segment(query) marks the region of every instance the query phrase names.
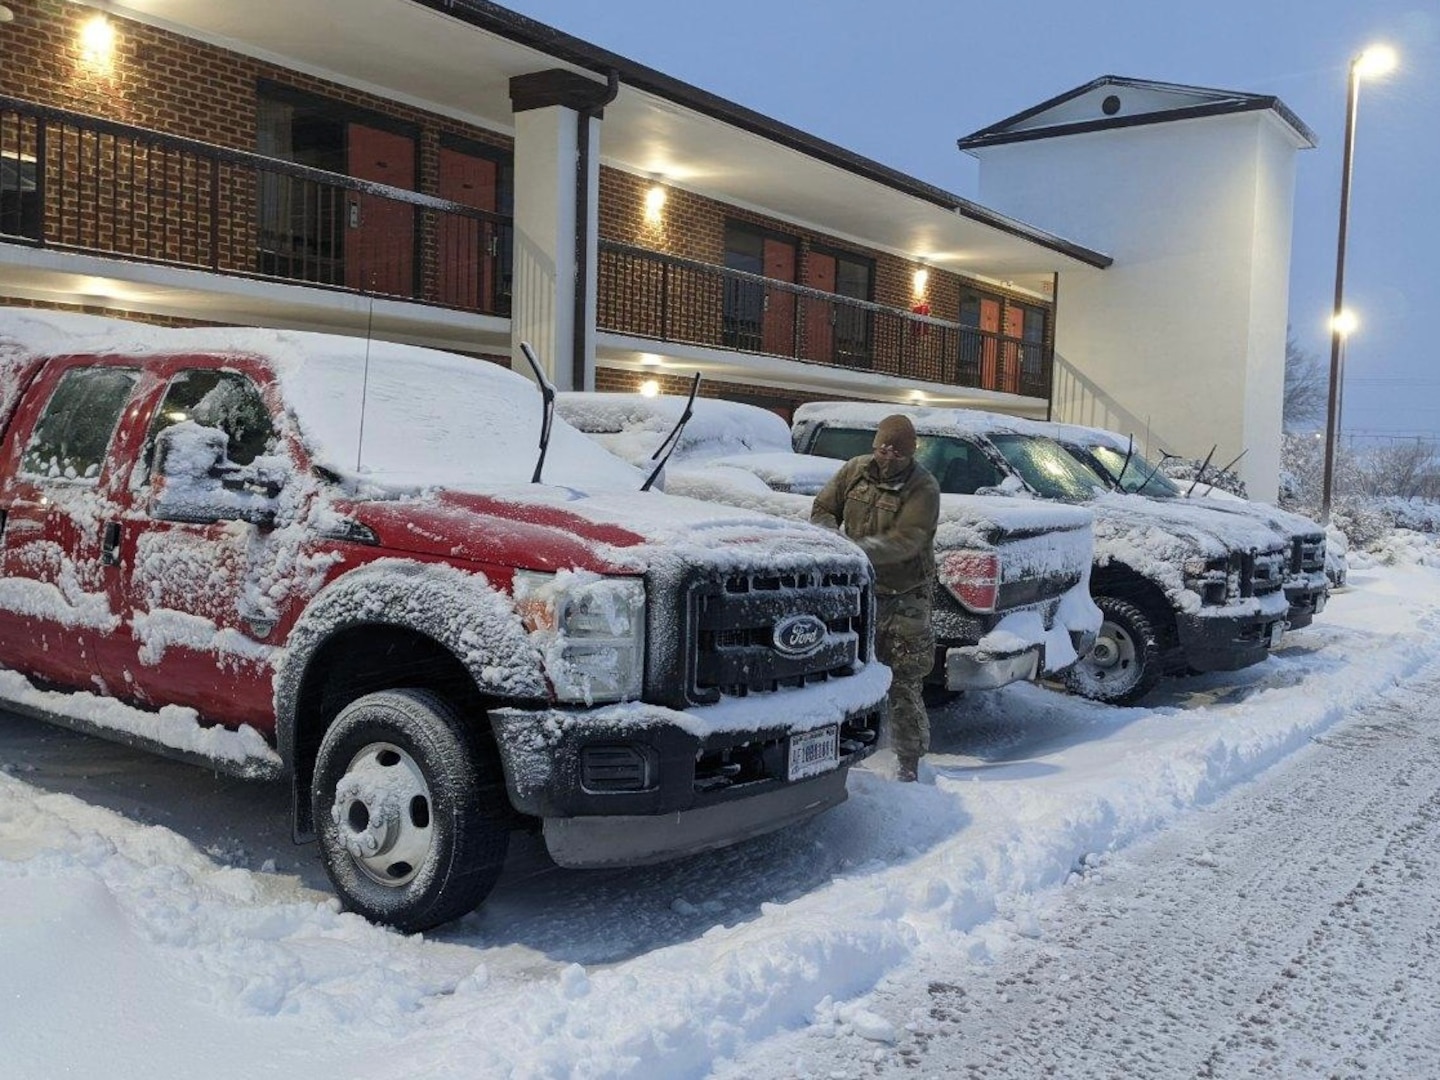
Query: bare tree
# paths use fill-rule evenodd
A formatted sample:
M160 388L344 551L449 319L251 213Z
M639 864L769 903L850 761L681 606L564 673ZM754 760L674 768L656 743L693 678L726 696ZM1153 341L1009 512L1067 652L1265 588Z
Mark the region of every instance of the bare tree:
M1440 465L1436 459L1436 448L1433 442L1418 438L1413 440L1396 440L1386 445L1371 448L1359 458L1359 489L1363 494L1374 497L1433 498L1440 480Z
M1299 431L1313 428L1325 415L1328 405L1329 377L1326 369L1315 356L1305 351L1298 342L1291 328L1287 328L1283 409L1283 425L1286 431Z

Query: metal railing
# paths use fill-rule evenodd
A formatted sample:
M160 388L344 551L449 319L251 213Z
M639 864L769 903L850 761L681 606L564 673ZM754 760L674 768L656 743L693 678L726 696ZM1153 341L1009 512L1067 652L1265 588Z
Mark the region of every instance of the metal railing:
M0 96L0 241L384 295L488 314L509 315L513 224L511 218L442 199L258 155Z
M921 381L994 390L1045 398L1050 394L1050 358L1042 343L1027 341L889 307L613 241L600 240L597 329L662 341L762 354L839 367L879 372Z

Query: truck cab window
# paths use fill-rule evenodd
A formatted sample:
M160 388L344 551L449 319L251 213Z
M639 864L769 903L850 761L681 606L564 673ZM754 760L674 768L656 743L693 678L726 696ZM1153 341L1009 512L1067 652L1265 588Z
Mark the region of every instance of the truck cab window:
M98 478L105 455L137 378L137 372L131 369L95 366L72 369L64 373L37 424L22 456L21 471L27 475L55 479L94 481Z
M137 482L142 484L148 479L158 435L172 425L186 420L222 430L227 438L227 461L246 466L273 447L276 435L271 415L254 383L242 374L211 369L198 369L179 373L171 382L164 399L153 418L146 440Z

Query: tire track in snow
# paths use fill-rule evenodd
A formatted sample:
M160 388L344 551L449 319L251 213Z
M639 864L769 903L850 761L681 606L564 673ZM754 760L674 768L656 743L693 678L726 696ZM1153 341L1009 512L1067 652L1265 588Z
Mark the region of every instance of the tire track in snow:
M1432 666L1420 678L1359 709L1282 765L1123 855L1091 860L1070 885L1043 898L1036 938L1017 942L992 965L936 957L908 977L877 988L866 1007L904 1029L894 1047L804 1033L768 1050L791 1067L776 1076L1166 1077L1325 1076L1387 1071L1396 1057L1414 1064L1407 1075L1433 1075L1440 1067L1440 922L1440 667Z

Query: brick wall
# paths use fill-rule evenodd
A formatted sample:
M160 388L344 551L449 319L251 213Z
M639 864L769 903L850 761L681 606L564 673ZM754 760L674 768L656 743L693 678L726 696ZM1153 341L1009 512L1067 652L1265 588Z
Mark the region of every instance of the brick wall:
M906 313L921 300L927 301L931 317L958 322L962 292L974 289L996 298L1005 307L1015 302L1050 310L1046 303L930 266L923 296L914 294L914 277L922 263L868 248L663 184L666 197L658 221L647 221L646 196L658 182L613 168L603 168L600 183L599 233L600 238L718 267L724 265L726 222L740 222L795 241L797 284L812 281L812 262L819 249L853 254L872 263L873 302ZM832 364L833 338L831 304L771 288L751 305L764 308L767 323L776 311L783 312L784 325L774 340L732 341L722 321L726 288L720 275L678 265L666 269L653 260L601 254L600 326L640 336L712 346L743 348ZM958 337L947 328L923 327L890 314L868 317L869 355L862 359L868 369L922 381L955 382L959 378ZM1047 318L1047 339L1052 332L1053 316Z
M114 31L114 51L108 65L97 65L84 55L82 28L97 16L97 10L61 0L9 0L14 19L0 27L0 94L226 148L254 152L257 148L258 88L261 81L355 109L360 119L371 113L408 126L416 135L416 189L433 195L439 188L441 139L454 136L510 153L511 138L139 23L106 15ZM345 278L345 260L326 272L322 255L307 263L269 266L260 259L256 225L260 178L252 168L213 164L205 155L188 155L127 136L89 133L49 126L44 166L48 197L38 228L48 244L224 271L259 272L297 279L340 284ZM443 287L437 270L440 226L478 229L473 221L405 209L396 240L373 245L377 259L405 257L404 266L419 265L394 292L408 296L418 276L418 297L437 300ZM0 150L36 157L39 137L35 123L0 120ZM333 188L320 190L331 203L330 217L338 222L348 196Z
M116 29L114 61L107 72L85 61L80 42L81 27L97 14L94 9L62 0L6 0L16 18L0 27L0 93L248 152L256 149L256 85L262 79L412 124L422 130L419 150L420 190L433 192L438 175L440 134L449 133L507 150L512 146L509 137L136 22L109 16Z

